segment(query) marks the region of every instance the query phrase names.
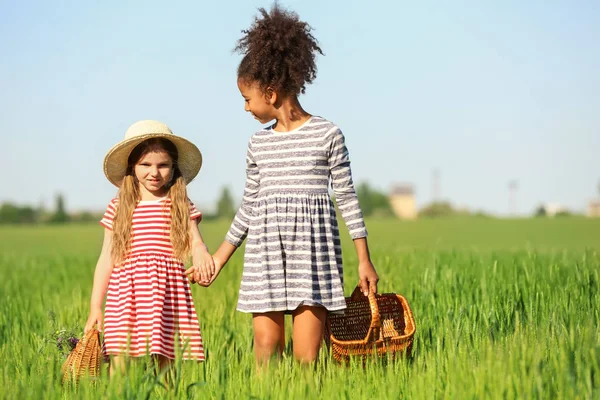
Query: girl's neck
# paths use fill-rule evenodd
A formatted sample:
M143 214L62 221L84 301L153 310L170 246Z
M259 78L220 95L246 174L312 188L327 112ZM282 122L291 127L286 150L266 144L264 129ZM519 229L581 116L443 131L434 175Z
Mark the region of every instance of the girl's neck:
M277 110L276 122L273 126L273 130L279 132L286 132L294 130L304 124L312 115L304 110L298 100L297 96L293 96L283 99Z
M153 192L151 192L146 189L141 185L140 186L140 197L140 201L154 201L159 200L166 197L168 194L168 190L164 189L159 191Z

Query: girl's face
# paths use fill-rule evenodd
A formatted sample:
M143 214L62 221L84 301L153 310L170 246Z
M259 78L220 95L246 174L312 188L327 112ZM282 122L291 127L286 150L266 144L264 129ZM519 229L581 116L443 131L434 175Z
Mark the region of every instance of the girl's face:
M146 153L135 165L134 172L140 186L140 190L142 194L142 199L144 193L158 197L162 197L166 195L168 191L167 185L172 179L174 171L172 159L166 151L157 149Z
M245 101L245 111L251 113L253 117L261 123L264 124L276 118L275 112L276 110L274 106L276 97L276 93L272 93L270 96L262 91L257 84L251 84L240 78L237 83L240 91Z

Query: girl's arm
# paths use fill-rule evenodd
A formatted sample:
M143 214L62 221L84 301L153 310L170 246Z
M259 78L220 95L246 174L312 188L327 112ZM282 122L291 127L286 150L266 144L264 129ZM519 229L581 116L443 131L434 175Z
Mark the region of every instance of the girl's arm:
M371 261L370 254L366 237L354 239L354 243L359 262L358 270L359 274L359 285L363 294L366 296L371 291L377 294L377 285L379 278Z
M197 282L203 286L209 286L211 279L215 272L215 264L208 250L207 246L204 242L199 229L199 225L192 223L190 226L190 233L192 241L191 246L192 259L193 265L186 271L186 275L192 275L191 278L192 282Z
M253 203L257 196L260 188L260 179L258 167L254 159L252 148L252 139L250 139L248 146L246 161L246 180L244 193L242 203L226 235L225 240L213 256L215 264L215 272L211 279L211 283L217 278L218 274L247 236L252 212Z
M252 148L252 140L250 140L248 146L246 161L246 179L244 192L242 202L226 235L225 240L235 247L240 247L247 235L250 223L252 212L253 204L258 194L260 187L260 180L258 167L254 159Z
M103 329L103 318L102 309L106 292L112 271L114 266L112 260L111 252L112 248L112 231L105 228L104 239L102 249L96 267L94 277L93 287L90 304L90 313L87 321L85 325L84 332L86 333L90 330L97 324L100 331Z
M337 128L334 129L330 137L330 141L328 158L331 180L331 185L334 192L337 204L340 211L351 236L354 242L359 262L358 268L359 278L359 285L363 294L367 295L369 291L377 293L377 283L379 278L371 261L367 241L367 232L359 202L354 188L351 171L349 155L342 132Z
M211 278L210 283L212 283L216 279L219 274L221 270L238 248L227 241L224 241L216 252L213 256L213 258L215 265L215 272Z

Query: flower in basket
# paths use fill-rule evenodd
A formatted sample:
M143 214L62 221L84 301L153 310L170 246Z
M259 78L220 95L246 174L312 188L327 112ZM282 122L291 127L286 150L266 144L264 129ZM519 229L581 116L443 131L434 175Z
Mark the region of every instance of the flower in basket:
M56 314L52 311L49 312L49 317L52 328L46 340L53 346L56 346L60 353L65 357L75 348L78 343L80 339L75 332L75 329L59 328L56 319Z

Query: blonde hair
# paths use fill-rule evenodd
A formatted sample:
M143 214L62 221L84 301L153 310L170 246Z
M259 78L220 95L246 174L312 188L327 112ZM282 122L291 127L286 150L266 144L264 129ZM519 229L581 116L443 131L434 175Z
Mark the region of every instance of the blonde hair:
M171 141L161 138L154 138L145 141L136 146L129 156L127 171L119 190L118 197L118 203L113 224L113 234L111 254L114 263L117 264L125 258L130 248L131 242L131 229L134 210L141 198L139 184L134 172L135 166L143 156L154 151L164 151L168 153L173 163L173 177L167 185L167 197L171 200L170 211L170 239L175 256L184 261L189 256L191 249L190 222L190 208L187 194L186 183L177 165L178 159L178 152L176 147Z

